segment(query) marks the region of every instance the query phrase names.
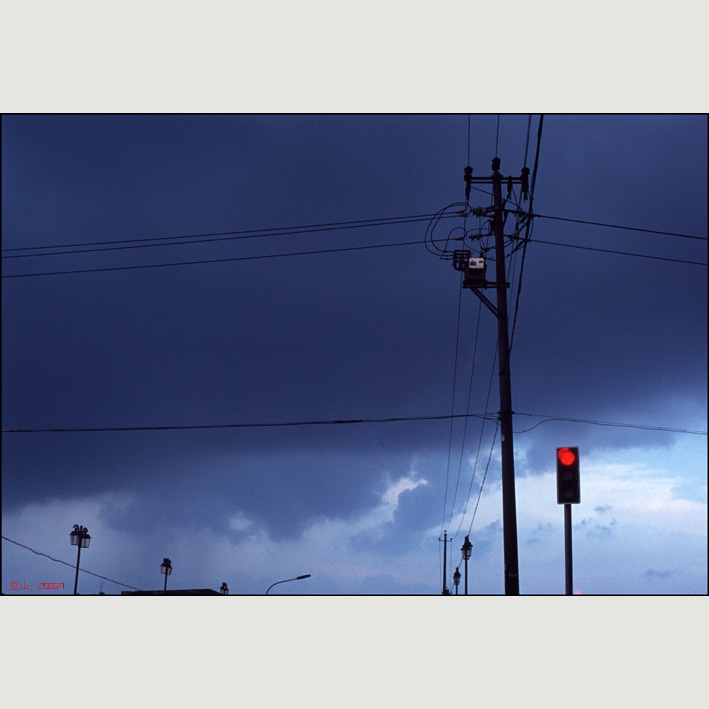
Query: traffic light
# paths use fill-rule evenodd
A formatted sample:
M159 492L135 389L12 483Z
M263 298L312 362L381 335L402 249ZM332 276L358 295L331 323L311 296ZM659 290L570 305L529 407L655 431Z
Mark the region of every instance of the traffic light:
M556 449L557 487L557 504L580 503L580 480L578 447L562 447Z

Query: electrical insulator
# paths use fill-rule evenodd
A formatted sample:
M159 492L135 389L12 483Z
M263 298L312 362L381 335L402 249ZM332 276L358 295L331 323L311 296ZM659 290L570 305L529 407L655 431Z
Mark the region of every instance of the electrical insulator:
M524 201L526 201L528 197L529 181L529 174L530 170L526 167L522 168L521 183L521 189Z

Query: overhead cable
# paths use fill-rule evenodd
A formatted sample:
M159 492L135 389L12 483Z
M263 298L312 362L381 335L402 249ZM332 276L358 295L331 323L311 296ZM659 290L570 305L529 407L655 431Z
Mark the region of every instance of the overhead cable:
M133 244L125 246L109 246L105 248L79 249L68 251L57 251L46 253L31 253L2 256L3 260L20 258L65 255L87 253L98 253L111 251L172 246L177 246L269 237L295 235L363 228L367 227L395 225L427 221L434 215L417 215L412 217L389 218L385 220L363 220L359 222L344 222L304 227L247 230L236 232L223 232L211 234L197 234L188 236L163 237L147 239L118 241L114 242L100 242L92 244L76 244L70 245L3 249L3 251L19 251L55 248L68 248L76 246L91 246L102 244L124 243L137 241L164 242L169 239L199 239L161 243L153 243ZM443 215L443 218L450 218L457 215ZM232 236L222 236L225 234L232 234ZM218 237L216 238L201 238L203 237Z
M61 271L3 275L2 279L38 277L87 273L134 270L231 262L235 262L265 259L347 252L375 249L420 245L420 240L415 241L391 243L317 250L214 259L180 262L82 269ZM644 254L597 248L534 239L536 243L607 253L645 258L669 262L682 263L694 265L707 266L707 263L689 260L655 256ZM430 240L427 242L448 242L450 238Z
M706 241L708 237L689 235L680 233L664 231L653 230L636 227L625 226L598 222L546 215L538 214L534 213L533 217L538 218L562 221L611 228L616 229L633 231L657 234L697 240L702 240Z
M525 433L530 431L544 423L555 421L559 421L581 423L601 426L630 428L646 430L661 431L700 435L707 435L707 431L694 430L642 424L624 423L556 416L550 416L518 412L514 412L516 416L541 417L545 419L526 429L514 432L517 433Z
M419 214L396 217L388 217L304 225L227 231L196 234L118 240L99 242L83 242L70 244L35 246L2 249L2 252L65 248L146 242L160 241L180 239L194 239L230 235L238 235L244 238L252 238L256 236L276 236L297 233L304 233L370 226L386 225L388 223L406 223L410 221L424 221L430 219L435 214Z
M191 265L258 260L286 257L357 251L372 249L420 245L420 240L415 241L337 248L306 251L224 258L193 261L152 264L125 266L96 268L49 272L3 275L2 278L18 278L100 272L133 270ZM447 241L444 239L439 239L435 241Z
M482 422L475 457L473 465L470 483L463 511L460 520L458 528L455 533L454 538L458 535L464 521L472 491L473 484L479 461L486 420ZM493 360L485 405L486 409L490 399L495 370L497 362L497 351L498 345L496 344L495 350L493 356ZM462 459L462 450L461 457Z
M491 460L497 433L500 427L499 424L496 425L492 440L488 459L476 502L472 517L468 531L468 535L470 535L474 522L481 496Z
M49 555L42 552L39 552L32 548L8 538L2 534L2 539L33 552L34 554L48 558L53 561L66 565L73 569L77 566L75 564L71 564L62 560L54 558ZM123 583L81 568L80 569L81 572L109 581L115 584L129 588L138 591L143 590Z
M694 265L707 266L707 263L683 259L656 256L631 252L591 247L535 239L536 244L552 245L611 254L631 256L669 262L682 263Z
M451 415L453 415L455 408L455 397L457 380L458 358L459 351L462 293L462 273L461 271L458 292L457 322L456 327L455 350L453 373L451 404ZM443 533L445 522L450 466L452 448L454 419L451 418L450 422L448 448L446 471L445 488L441 529ZM459 469L455 487L455 494L453 500L451 512L451 518L456 501L460 473Z
M511 352L514 342L514 337L520 298L524 266L527 246L531 237L531 230L533 227L533 219L529 217L526 221L526 230L524 238L518 285L515 302L515 306L510 339L509 351ZM544 116L541 114L539 119L536 151L529 195L529 214L532 214L534 193L535 189L539 160L543 121ZM527 137L527 144L529 141L529 131L531 124L531 116L528 124ZM525 168L526 166L527 149L525 147Z
M466 418L477 418L489 421L498 421L498 412L488 412L486 413L471 413L444 415L374 418L317 420L303 421L264 422L188 425L158 426L92 427L70 428L44 428L2 429L2 433L56 433L79 432L105 432L212 429L284 427L324 425L340 425L443 420ZM703 435L708 433L704 431L640 424L604 421L516 412L515 416L539 417L546 419L519 433L524 433L548 421L565 421L607 426Z
M466 412L469 411L472 393L474 377L481 316L482 301L478 298L478 309L473 351L472 358L472 366L470 375L466 408ZM451 514L448 525L449 530L451 528L452 520L457 496L458 484L461 475L468 425L468 419L466 418L464 424L461 442L459 461L457 474L455 494L451 510ZM467 508L467 499L463 514L464 515ZM475 468L473 468L473 477L475 472ZM482 426L484 430L484 420ZM486 400L486 408L488 403ZM457 535L457 532L452 538Z
M400 422L438 420L447 420L451 418L463 418L470 417L494 420L498 417L496 413L468 413L448 415L376 418L299 421L223 424L184 425L170 426L143 426L109 427L57 428L9 429L3 429L1 433L54 433L77 432L107 432L130 431L181 430L212 429L286 427L322 425L335 425Z

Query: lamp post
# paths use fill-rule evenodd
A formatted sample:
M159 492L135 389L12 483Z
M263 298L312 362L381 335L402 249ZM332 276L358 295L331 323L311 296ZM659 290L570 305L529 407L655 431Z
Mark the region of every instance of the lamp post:
M70 534L70 539L71 545L75 545L78 547L74 594L77 595L80 556L81 548L88 548L90 543L91 538L86 527L74 524L73 530Z
M168 558L164 558L161 567L161 573L165 575L164 592L166 592L167 579L168 575L170 575L172 571L171 560Z
M220 593L223 595L227 595L229 594L229 590L227 585L226 582L223 582L220 588Z
M310 573L305 575L303 575L290 579L288 579L276 582L270 586L267 590L265 595L269 595L268 594L271 588L276 585L287 582L291 581L300 580L311 577Z
M458 595L458 589L460 582L461 575L457 566L456 570L453 575L453 579L455 587L455 594Z
M463 554L463 558L465 563L465 595L468 595L468 561L471 555L471 551L473 546L469 539L469 535L466 535L464 543L461 549Z

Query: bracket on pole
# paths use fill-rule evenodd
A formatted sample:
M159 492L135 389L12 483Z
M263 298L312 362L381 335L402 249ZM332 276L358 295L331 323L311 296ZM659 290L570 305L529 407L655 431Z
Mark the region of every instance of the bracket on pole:
M497 309L489 299L474 286L463 286L470 289L494 315L496 318L500 317Z

